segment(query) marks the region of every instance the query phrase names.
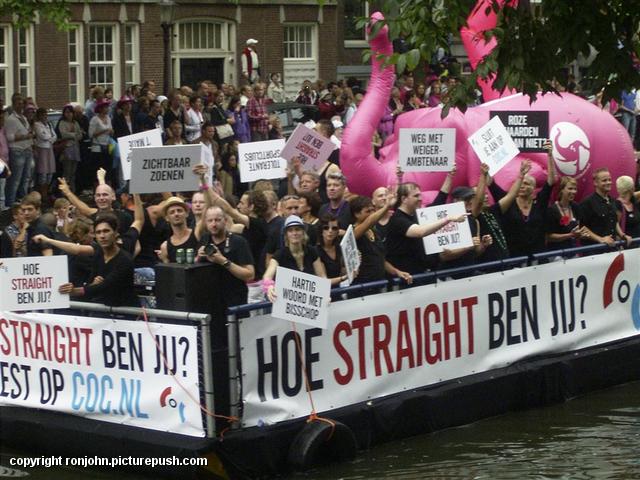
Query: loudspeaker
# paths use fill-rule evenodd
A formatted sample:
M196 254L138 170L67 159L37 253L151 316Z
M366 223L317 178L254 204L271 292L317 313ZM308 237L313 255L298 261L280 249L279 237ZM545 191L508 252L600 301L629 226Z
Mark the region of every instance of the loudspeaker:
M214 297L215 277L213 264L207 263L189 264L163 263L155 265L155 284L156 304L158 309L181 311L185 312L208 313L212 312Z

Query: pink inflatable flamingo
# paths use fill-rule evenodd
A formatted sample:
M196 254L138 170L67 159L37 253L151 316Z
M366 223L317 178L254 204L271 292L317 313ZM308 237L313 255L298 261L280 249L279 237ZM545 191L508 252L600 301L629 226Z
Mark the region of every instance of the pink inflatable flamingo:
M447 117L441 119L441 108L426 108L404 113L397 118L394 131L380 150L379 160L371 153L371 139L387 104L395 78L393 65L382 69L374 53L372 57L372 75L366 94L355 115L343 134L341 152L341 167L348 179L349 190L359 194L370 195L376 187L395 184L399 150L399 128L456 128L456 158L457 172L453 185L476 185L479 173L479 160L466 139L488 122L492 111L549 111L549 136L553 139L554 149L553 154L559 174L574 176L578 181L579 197L583 198L593 191L592 172L599 167L608 167L614 179L621 175L634 175L635 169L634 151L628 134L613 116L581 98L571 94L548 94L540 97L531 105L529 97L509 92L504 97L490 88L491 81L482 85L485 99L496 99L470 109L465 113L452 109ZM469 56L475 64L494 46L484 42L479 30L475 33L474 28L486 29L495 26L496 16L492 11L487 17L485 10L491 0L479 0L469 20L469 27L462 34ZM517 174L520 163L525 159L533 160L532 173L540 185L546 176L546 153L521 153L495 175L495 179L501 187L508 188ZM406 172L402 180L417 183L423 192L423 202L427 203L434 197L444 180L446 173ZM384 27L369 43L373 52L392 55L392 45L388 37L388 28ZM379 13L374 13L371 18L374 22L384 17Z

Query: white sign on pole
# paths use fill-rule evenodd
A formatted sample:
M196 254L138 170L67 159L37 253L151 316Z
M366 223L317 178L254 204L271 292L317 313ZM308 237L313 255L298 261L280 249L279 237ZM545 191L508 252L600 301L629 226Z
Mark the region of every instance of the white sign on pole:
M263 179L277 179L286 177L286 160L281 157L281 152L285 145L284 139L277 139L268 141L240 143L238 147L238 160L241 182L251 182Z
M352 283L355 277L355 272L360 268L360 256L358 252L357 244L352 225L349 226L343 238L340 243L340 245L349 282Z
M330 300L330 291L331 287L330 280L283 267L278 267L276 273L276 280L275 289L277 297L272 308L272 316L293 322L312 326L324 329L327 325L328 319L328 308Z
M495 116L467 139L482 163L486 163L489 167L489 174L493 176L520 152L518 148L511 137L498 116Z
M120 155L122 171L124 180L131 180L131 158L130 154L133 148L156 146L162 146L162 133L160 129L155 129L117 138Z
M455 154L456 130L452 128L428 128L418 129L400 128L399 145L399 164L403 171L423 171L427 172L434 171L449 171L455 166Z
M130 186L130 193L186 192L198 190L200 184L198 176L192 172L194 166L200 164L202 156L202 143L192 145L182 145L155 147L140 147L132 150L132 168Z
M305 171L310 170L317 173L324 163L334 150L335 146L331 140L324 137L315 131L308 128L304 124L299 124L290 137L281 153L281 157L289 161L295 156L299 156L301 161L302 167Z
M441 253L444 249L451 250L473 246L473 241L468 220L461 222L451 222L433 234L422 237L426 254ZM423 208L417 210L418 222L421 225L433 223L449 216L455 217L460 215L466 213L464 202L458 202L447 204Z
M62 308L69 308L70 302L69 295L60 294L58 290L59 286L68 282L68 265L66 256L39 256L35 257L3 258L0 267L0 283L3 287L0 292L0 310L19 311Z

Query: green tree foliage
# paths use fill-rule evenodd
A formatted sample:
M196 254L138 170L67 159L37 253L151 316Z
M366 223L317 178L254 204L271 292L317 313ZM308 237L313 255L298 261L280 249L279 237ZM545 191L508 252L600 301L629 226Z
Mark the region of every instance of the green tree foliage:
M16 26L25 27L34 22L36 15L55 24L57 28L63 30L67 28L70 11L66 0L0 0L0 14L4 16L9 16L14 18Z
M618 96L621 90L640 86L638 63L640 56L640 1L618 0L541 0L534 11L527 0L521 1L517 8L508 7L500 8L495 0L491 6L498 14L497 26L485 34L486 38L495 37L499 44L478 66L477 70L463 81L452 93L448 106L464 109L472 99L477 77L496 75L495 87L500 90L504 88L514 88L534 98L539 88L546 92L554 88L548 83L581 54L585 57L596 55L588 70L588 87L593 93L605 87L605 98ZM450 34L457 35L475 5L475 0L383 0L382 7L392 38L397 38L403 31L411 48L409 52L391 57L388 62L414 70L420 60L428 62L433 52L440 46L446 46ZM359 25L364 26L367 19L361 19ZM383 25L379 24L374 27L374 33Z

